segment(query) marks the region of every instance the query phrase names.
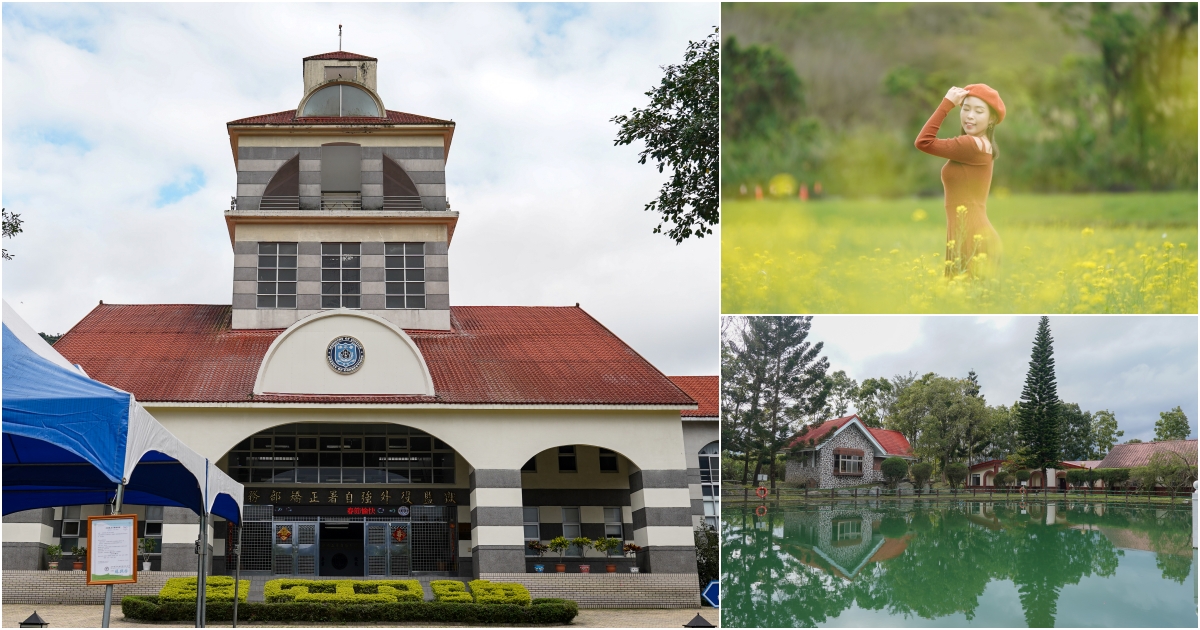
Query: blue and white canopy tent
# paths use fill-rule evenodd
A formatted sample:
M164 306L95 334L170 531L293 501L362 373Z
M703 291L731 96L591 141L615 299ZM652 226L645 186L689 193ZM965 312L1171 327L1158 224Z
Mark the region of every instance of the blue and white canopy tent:
M5 301L3 305L3 514L38 508L86 504L113 504L114 511L120 511L122 503L184 507L201 515L201 537L207 538L207 518L210 513L239 524L242 507L243 487L206 459L195 452L167 430L128 393L88 378L80 367L72 365L37 334ZM197 569L203 585L205 557L202 553ZM203 599L199 600L197 623L203 624ZM105 623L107 628L110 587L106 596ZM207 551L206 539L200 549Z

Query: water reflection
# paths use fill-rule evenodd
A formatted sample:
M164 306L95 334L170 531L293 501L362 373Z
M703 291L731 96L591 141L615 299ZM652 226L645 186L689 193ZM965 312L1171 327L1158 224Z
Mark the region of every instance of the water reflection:
M1086 578L1114 579L1126 549L1154 553L1160 575L1136 575L1137 580L1163 580L1183 585L1193 573L1190 511L1117 508L1091 504L966 502L952 506L908 502L904 503L852 503L769 510L765 516L756 516L753 508L728 507L723 510L723 623L730 627L801 627L826 623L851 607L931 620L956 614L973 621L990 581L1009 581L1015 586L1027 626L1073 625L1071 611L1058 609L1061 590ZM1179 603L1195 617L1194 595ZM1154 618L1145 618L1145 625L1159 625Z

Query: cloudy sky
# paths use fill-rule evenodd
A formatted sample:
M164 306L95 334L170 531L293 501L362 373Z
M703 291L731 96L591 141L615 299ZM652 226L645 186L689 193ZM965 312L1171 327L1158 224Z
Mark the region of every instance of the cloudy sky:
M1136 437L1149 442L1160 413L1180 405L1188 418L1195 438L1197 421L1197 319L1193 316L1050 316L1059 397L1066 402L1077 402L1086 411L1105 409L1115 412L1120 430L1126 431L1121 441ZM983 394L990 405L1010 404L1019 399L1028 369L1038 318L1030 316L1000 317L938 316L815 316L809 339L822 342L832 370L844 370L855 380L899 374L934 372L947 377L965 377L972 368L978 375Z
M225 122L296 107L302 95L301 58L337 49L337 24L345 26L344 49L379 58L379 91L387 108L457 121L447 167L448 197L461 218L450 249L452 305L571 305L577 302L667 374L717 374L718 234L679 245L652 232L657 218L642 210L665 179L651 166L636 163L640 146L613 147L616 128L608 119L648 103L644 93L660 81L662 65L681 62L689 40L703 39L719 21L719 4L477 5L7 4L3 5L3 205L25 219L25 232L4 245L16 258L3 264L3 295L38 331L63 333L102 300L112 303L231 303L233 255L222 214L235 190L235 170Z

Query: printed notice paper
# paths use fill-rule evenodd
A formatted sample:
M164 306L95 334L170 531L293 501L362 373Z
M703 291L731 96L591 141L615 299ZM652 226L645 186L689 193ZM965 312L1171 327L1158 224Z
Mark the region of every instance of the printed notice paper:
M136 515L116 515L104 517L90 517L88 553L90 561L88 568L88 584L120 583L136 581L135 567Z

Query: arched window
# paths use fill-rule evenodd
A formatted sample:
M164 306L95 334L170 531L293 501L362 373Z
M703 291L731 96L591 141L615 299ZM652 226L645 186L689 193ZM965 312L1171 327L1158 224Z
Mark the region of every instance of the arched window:
M713 441L699 451L699 463L704 514L704 522L714 528L718 526L720 502L720 483L719 442Z
M298 208L299 198L299 156L297 155L284 163L272 177L267 185L260 203L260 209L267 210L294 210Z
M320 89L309 97L301 113L301 117L320 116L343 117L382 117L381 111L373 98L365 90L349 85L337 84Z

